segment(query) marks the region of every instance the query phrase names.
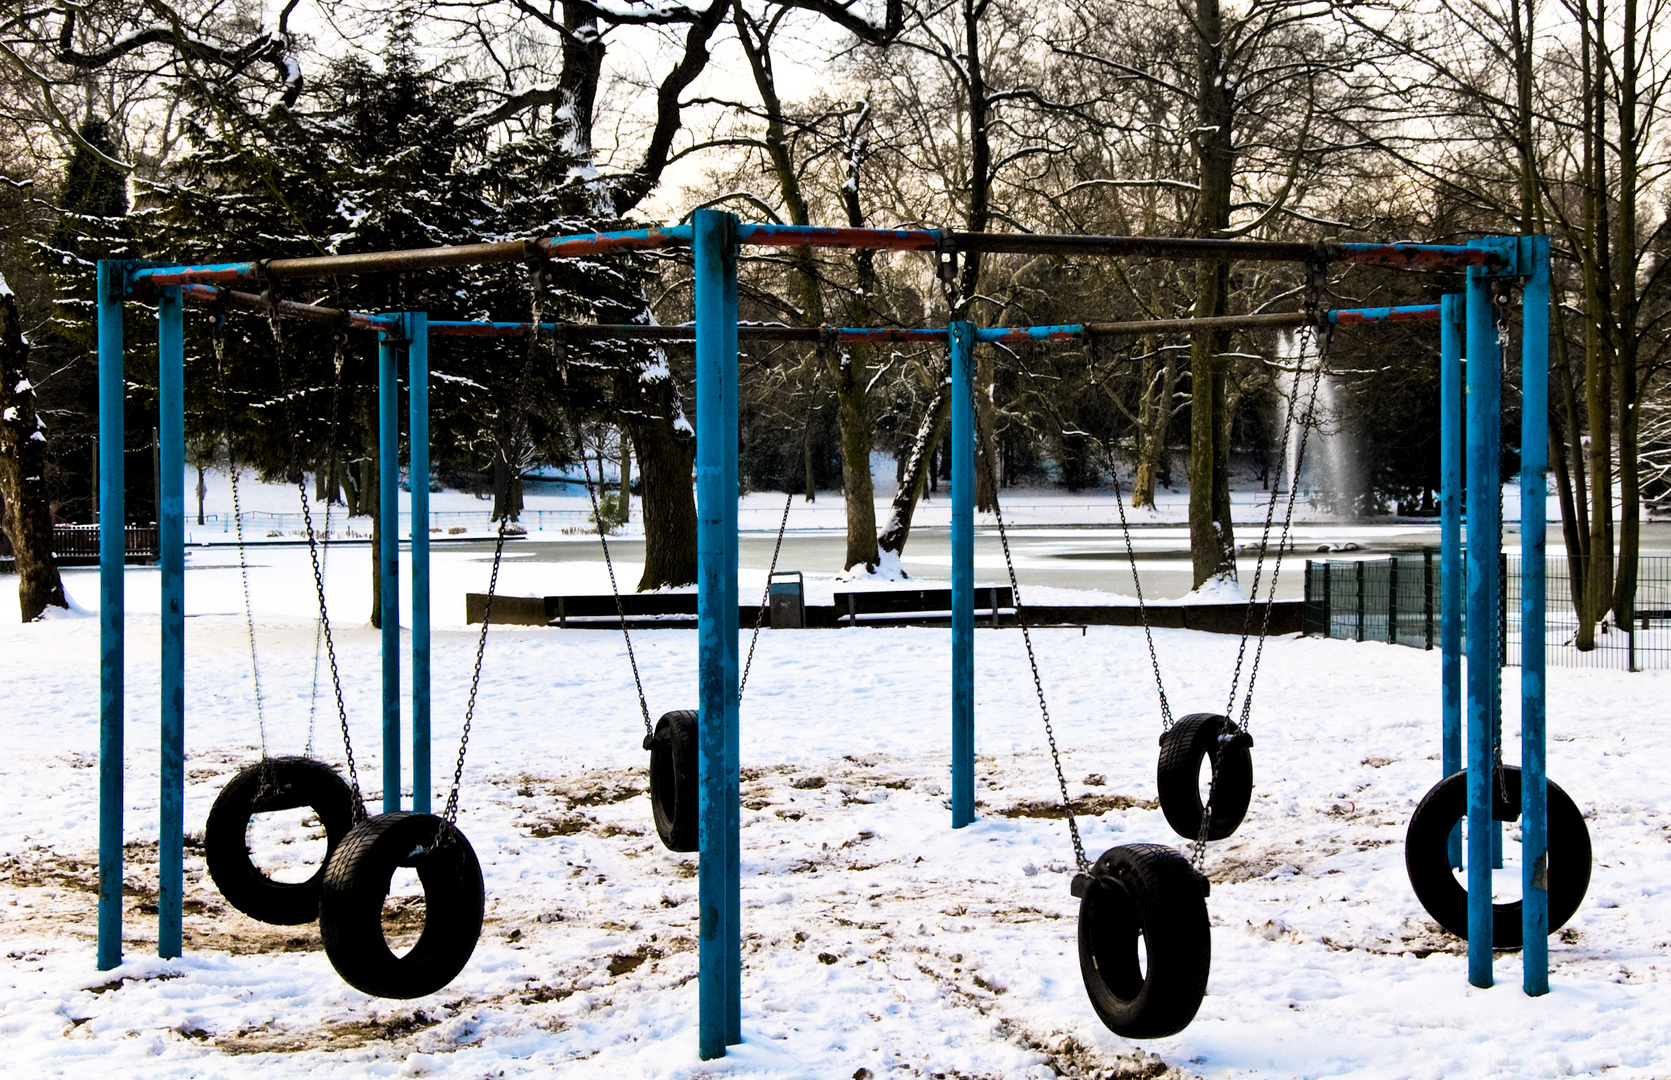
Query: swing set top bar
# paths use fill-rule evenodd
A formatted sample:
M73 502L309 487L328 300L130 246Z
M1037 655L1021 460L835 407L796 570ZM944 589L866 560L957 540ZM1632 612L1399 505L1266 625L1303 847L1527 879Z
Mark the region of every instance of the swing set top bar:
M892 230L756 224L738 224L736 236L740 244L767 247L808 247L1028 254L1131 256L1165 259L1220 258L1268 262L1347 262L1416 267L1497 265L1505 260L1498 253L1463 245L1342 243L1316 243L1200 238L1095 236L1033 233L979 233L918 229ZM134 285L218 284L261 279L303 279L360 273L379 273L519 262L535 259L592 256L689 246L694 232L688 224L621 231L408 250L137 269L131 275Z
M1309 324L1313 317L1304 311L1180 319L976 329L977 341L1015 343L1031 340L1058 340L1087 336L1111 336L1188 332L1192 330L1298 328ZM740 324L737 332L743 341L907 343L944 341L948 332L941 328L831 328ZM566 340L694 340L694 325L543 323L542 331ZM279 316L397 334L403 330L398 316L368 314L282 300L278 303ZM1381 322L1437 320L1438 305L1329 310L1321 314L1335 325L1360 325ZM429 320L427 326L431 336L525 338L529 335L529 322ZM259 295L205 285L182 285L183 300L202 305L224 304L231 309L267 314L270 306Z

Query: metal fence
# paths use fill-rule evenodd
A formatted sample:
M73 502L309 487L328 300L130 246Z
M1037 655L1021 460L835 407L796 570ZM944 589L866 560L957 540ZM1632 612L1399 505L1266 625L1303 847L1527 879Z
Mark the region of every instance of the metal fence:
M1415 554L1351 560L1306 560L1304 634L1342 639L1383 642L1427 649L1439 646L1440 594L1439 555L1435 550ZM1610 615L1596 627L1592 649L1577 648L1578 622L1572 602L1571 574L1566 558L1547 559L1546 665L1627 670L1671 669L1671 557L1639 557L1635 617L1625 626ZM1521 645L1520 557L1504 555L1501 562L1503 604L1499 622L1506 665L1519 666Z

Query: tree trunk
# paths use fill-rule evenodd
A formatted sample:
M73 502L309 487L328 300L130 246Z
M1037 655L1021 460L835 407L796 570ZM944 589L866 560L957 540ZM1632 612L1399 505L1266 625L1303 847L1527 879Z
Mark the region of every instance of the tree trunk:
M1616 310L1618 464L1621 488L1618 564L1611 605L1617 622L1628 627L1634 617L1640 535L1638 364L1639 342L1637 322L1639 275L1637 208L1639 169L1637 138L1638 75L1637 0L1624 0L1623 49L1625 58L1619 74L1618 130L1619 180L1617 266L1613 292Z
M523 508L523 481L520 468L514 469L501 453L495 457L492 468L494 497L490 520L497 522L502 518L513 523L518 521Z
M846 515L847 537L844 570L860 564L872 569L878 560L873 489L869 458L873 436L867 400L869 349L860 345L830 351L825 359L835 381L842 452L843 487ZM765 143L791 225L809 225L810 212L789 147L781 102L776 87L770 48L771 28L758 26L739 4L734 11L734 20L766 114ZM793 320L803 326L820 326L826 318L819 275L812 248L793 248L788 255L795 309ZM869 300L875 272L866 273L869 262L861 262L853 325L870 325ZM857 176L850 156L849 186L843 195L850 225L858 227L864 224L857 197ZM812 490L808 444L808 493Z
M1218 576L1235 581L1234 541L1229 501L1229 411L1226 404L1222 332L1197 332L1192 339L1191 455L1190 532L1194 587L1198 588ZM1225 77L1225 38L1218 0L1198 0L1196 14L1199 120L1195 137L1200 181L1196 227L1197 235L1210 238L1229 226L1235 152L1232 144L1233 90ZM1197 266L1195 317L1228 314L1228 264L1204 259Z
M618 515L620 523L625 526L630 520L631 478L631 461L630 438L625 430L618 430L619 445L619 467L620 479Z
M871 425L866 396L866 366L856 349L841 350L835 373L842 443L843 477L847 539L844 570L863 564L867 570L874 569L879 558L875 519L873 478L870 471Z
M45 482L46 445L44 432L36 414L36 395L28 375L29 348L22 335L15 298L0 279L0 503L0 526L10 543L19 579L19 605L22 622L37 621L48 606L69 607L53 556L51 512Z
M196 467L197 475L196 493L197 499L197 513L196 524L202 527L205 523L205 513L204 508L206 493L206 480L204 467L200 464Z
M949 416L950 395L948 383L943 379L936 379L936 392L929 402L904 467L903 474L894 498L889 522L878 539L879 550L901 554L908 539L915 509L924 485L925 473Z
M697 579L697 548L696 509L693 486L695 441L688 429L676 429L672 419L649 419L630 428L641 477L645 538L645 564L637 591L693 584Z

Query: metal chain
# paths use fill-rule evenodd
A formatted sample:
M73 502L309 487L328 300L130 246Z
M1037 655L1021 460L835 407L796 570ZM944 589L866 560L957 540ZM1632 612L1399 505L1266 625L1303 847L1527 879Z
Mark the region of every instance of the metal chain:
M993 510L997 525L1016 612L1017 623L1021 631L1067 822L1078 872L1090 873L1091 865L1086 855L1069 794L1039 669L1026 621L1006 528L998 498L998 484L992 456L976 454L984 459L992 493ZM981 417L977 408L974 412L978 434Z
M231 474L231 485L235 530L253 689L258 724L261 758L265 760L269 757L265 729L264 706L255 630L239 488L241 470L233 464Z
M1285 550L1290 538L1292 519L1296 500L1298 475L1303 465L1309 434L1314 425L1316 400L1332 340L1332 327L1325 327L1317 342L1317 361L1297 449L1293 476L1290 483L1290 492L1272 573L1259 635L1237 726L1245 732L1249 726L1253 696L1264 644L1268 638L1278 582Z
M482 626L478 639L466 708L454 770L442 817L450 826L456 823L461 784L485 656L485 652L505 542L510 520L507 490L507 504L499 519L488 592L484 605ZM528 258L531 312L528 348L514 399L515 412L509 438L519 447L524 436L529 384L536 357L539 352L545 281L544 261L538 254L531 251Z
M757 643L770 601L770 592L771 580L777 564L794 494L787 493L783 511L760 607L758 611L746 659L739 682L738 693L739 705L742 700Z
M264 706L252 605L239 487L241 471L234 460L230 434L233 424L228 392L226 388L225 355L227 316L224 304L220 304L214 312L215 320L211 333L211 342L228 433L227 446L235 529L253 692L258 724L260 756L264 762L268 757L265 729Z
M1251 629L1252 614L1258 603L1258 596L1277 497L1274 490L1268 503L1255 572L1244 616L1244 624L1225 714L1239 730L1245 731L1249 722L1253 690L1264 643L1267 637L1284 550L1290 542L1292 517L1298 494L1298 478L1303 464L1332 332L1326 325L1322 330L1309 325L1303 330L1295 377L1291 384L1281 444L1286 447L1290 438L1297 409L1300 380L1308 345L1315 347L1316 360L1305 412L1301 419L1301 429L1281 533L1247 689L1239 717L1235 708L1237 692Z
M324 581L324 564L303 476L297 481L318 611L318 634L323 637L353 799L353 819L357 822L367 818L366 805L357 770L332 632L330 625ZM268 313L287 427L299 435L285 383L284 347L285 339L272 284L268 282L262 293L269 301ZM331 403L331 429L328 445L335 447L340 423L338 418L343 360L340 339L333 355L334 376ZM309 744L311 748L313 719L310 715Z
M585 483L593 508L593 515L604 556L621 629L625 642L646 733L646 750L653 735L653 726L624 611L624 606L619 589L607 541L607 531L596 491L593 487L583 444L580 455ZM602 483L601 464L598 485Z
M1163 681L1153 640L1128 523L1124 508L1124 497L1119 485L1117 472L1111 467L1110 471L1112 478L1124 541L1132 574L1142 628L1144 632L1163 721L1163 734L1171 729L1174 723Z

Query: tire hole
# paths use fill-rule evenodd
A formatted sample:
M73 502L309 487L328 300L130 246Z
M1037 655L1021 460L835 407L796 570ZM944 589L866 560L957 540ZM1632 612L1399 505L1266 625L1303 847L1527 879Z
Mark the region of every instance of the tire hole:
M326 831L312 807L299 807L291 809L252 815L246 830L246 841L252 865L265 876L278 883L289 884L306 882L324 861L328 848Z

